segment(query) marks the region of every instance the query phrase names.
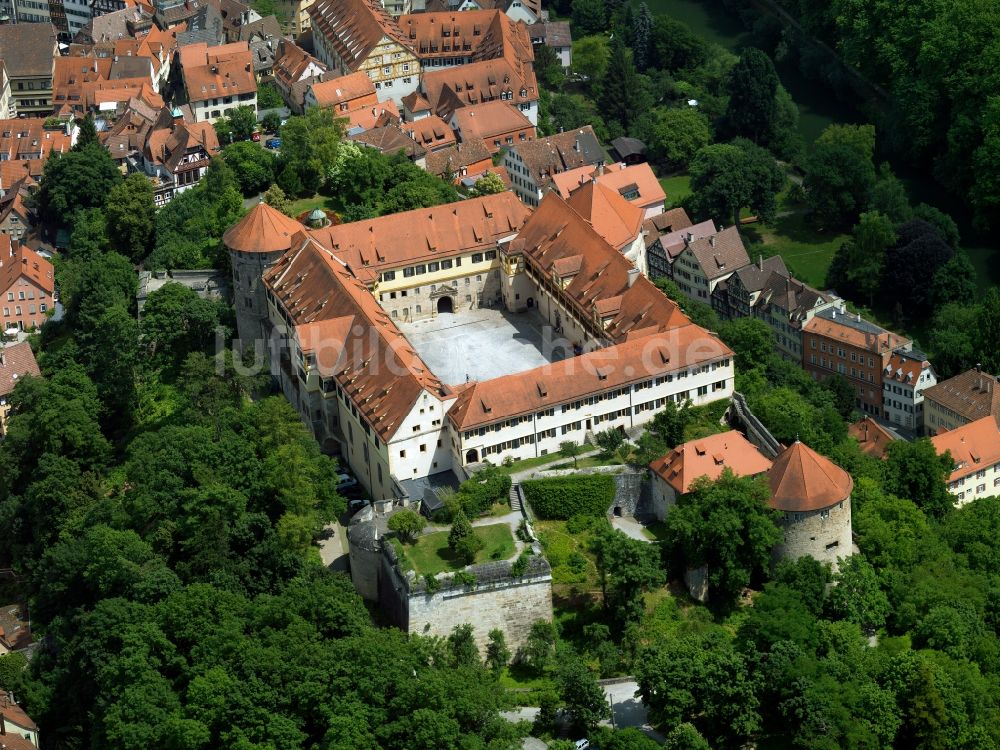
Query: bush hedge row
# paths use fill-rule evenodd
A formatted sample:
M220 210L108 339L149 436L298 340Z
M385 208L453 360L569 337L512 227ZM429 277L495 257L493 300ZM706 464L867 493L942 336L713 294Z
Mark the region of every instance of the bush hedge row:
M576 475L524 481L522 485L527 500L535 512L540 518L548 520L566 520L577 515L604 516L612 504L615 496L615 484L613 476L606 474L592 474L590 475Z

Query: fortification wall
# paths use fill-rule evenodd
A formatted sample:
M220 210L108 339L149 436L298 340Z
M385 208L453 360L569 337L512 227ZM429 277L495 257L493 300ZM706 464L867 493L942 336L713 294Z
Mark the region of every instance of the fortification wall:
M532 557L524 576L515 577L510 574L511 563L506 561L486 563L468 568L466 572L476 576L476 583L470 586L456 581L452 576L439 576L440 588L431 591L424 580L400 572L393 553L383 544L383 579L380 586L380 605L388 619L408 632L424 635L448 636L457 625L472 624L479 651L484 654L490 630L499 629L504 633L508 647L514 652L526 642L532 624L539 619L552 621L551 569L547 561L541 556Z

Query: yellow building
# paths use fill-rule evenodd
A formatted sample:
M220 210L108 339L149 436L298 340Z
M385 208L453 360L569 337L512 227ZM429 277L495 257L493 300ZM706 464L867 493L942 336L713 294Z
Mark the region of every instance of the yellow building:
M397 22L377 0L317 0L307 10L312 25L315 54L329 69L342 75L363 71L370 77L381 99L391 98L400 105L403 98L417 89L421 70L420 62Z

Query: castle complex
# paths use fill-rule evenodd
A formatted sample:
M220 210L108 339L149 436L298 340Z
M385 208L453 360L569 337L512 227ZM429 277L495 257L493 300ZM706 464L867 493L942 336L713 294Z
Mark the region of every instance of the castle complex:
M451 471L463 480L477 464L554 454L563 440L582 442L594 432L611 428L629 429L646 423L668 400L701 404L731 397L734 376L732 352L711 333L695 325L558 193L549 194L533 212L508 192L354 223L309 230L261 203L224 237L233 265L238 323L243 345L270 346L272 371L284 392L328 451L339 454L376 502L408 503L407 482ZM488 347L469 359L466 377L437 373L426 363L446 345L459 358L474 339L465 317L486 311L511 321L532 336L515 335L516 356L507 357ZM432 343L417 347L421 325L437 330ZM532 350L526 341L540 332Z

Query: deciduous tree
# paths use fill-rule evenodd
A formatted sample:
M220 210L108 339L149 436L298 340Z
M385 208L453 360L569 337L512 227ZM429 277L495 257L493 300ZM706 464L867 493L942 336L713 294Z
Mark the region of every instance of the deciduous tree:
M425 527L427 522L424 517L410 509L403 509L398 511L389 518L388 524L388 528L398 534L406 541L413 541Z
M765 221L773 218L776 210L776 196L785 183L785 176L773 157L765 150L744 139L738 139L732 143L710 145L700 150L691 164L692 207L697 215L712 217L721 222L730 221L738 227L742 208L748 208Z
M153 249L153 237L156 210L152 185L144 173L133 173L112 188L107 198L106 213L112 247L122 255L137 263L147 256Z

